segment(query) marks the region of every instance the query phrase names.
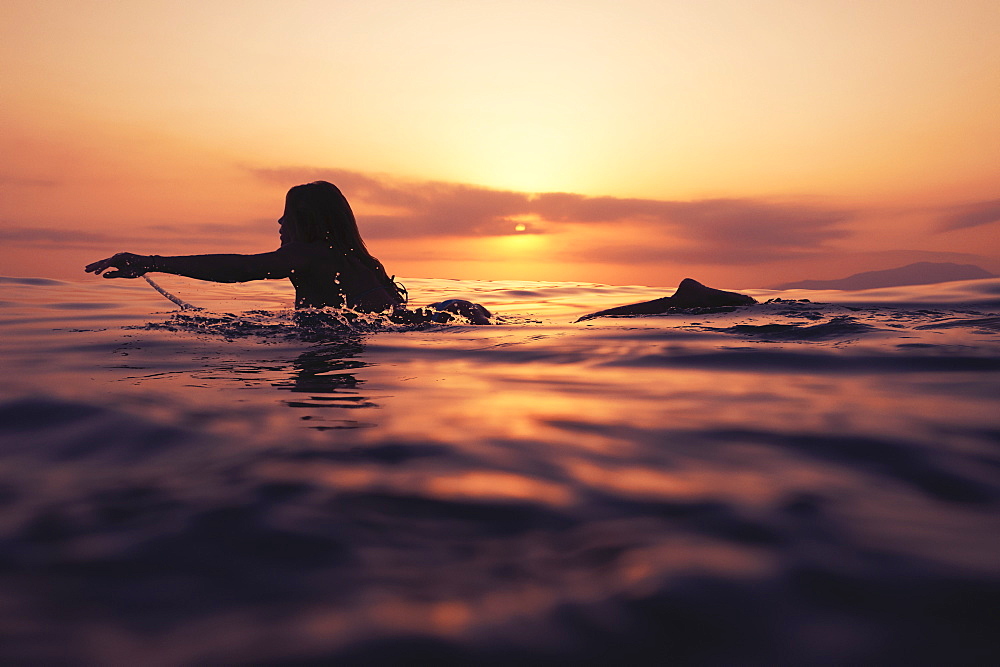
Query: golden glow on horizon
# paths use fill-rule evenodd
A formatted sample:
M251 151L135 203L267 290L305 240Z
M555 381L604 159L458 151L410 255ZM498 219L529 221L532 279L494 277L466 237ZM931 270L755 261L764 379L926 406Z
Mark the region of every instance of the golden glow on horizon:
M499 260L522 261L545 261L549 250L550 241L547 235L543 234L517 233L498 237L488 242L494 249L493 253Z

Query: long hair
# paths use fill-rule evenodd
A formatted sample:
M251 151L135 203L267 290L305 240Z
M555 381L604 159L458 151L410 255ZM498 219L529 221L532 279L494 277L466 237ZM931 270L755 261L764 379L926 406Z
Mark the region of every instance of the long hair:
M293 187L287 193L285 203L285 217L294 221L298 238L305 242L322 242L337 250L356 258L373 271L390 294L394 294L405 304L407 297L405 288L390 278L381 263L369 253L359 232L356 219L348 201L341 191L333 184L324 180Z

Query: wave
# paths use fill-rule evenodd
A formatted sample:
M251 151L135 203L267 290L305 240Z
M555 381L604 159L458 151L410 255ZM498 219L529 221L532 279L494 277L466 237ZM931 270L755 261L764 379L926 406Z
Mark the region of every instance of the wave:
M956 566L965 555L986 552L991 540L981 535L997 505L996 458L964 447L930 447L888 434L726 427L595 421L593 415L549 416L543 427L560 438L493 439L487 432L459 443L424 432L380 438L376 429L322 433L328 439L304 441L282 432L244 437L200 431L193 408L186 426L99 402L37 397L0 401L0 482L4 640L0 658L13 664L87 662L115 664L291 663L298 664L662 664L664 654L686 664L971 664L997 654L992 615L1000 596L992 565ZM99 645L90 640L96 622L109 634Z
M962 304L981 307L994 307L1000 305L1000 278L958 281L942 283L862 290L752 290L748 292L762 300L775 297L794 299L808 298L813 301L843 304L865 305L878 304L892 304L916 306L923 305L947 305Z
M725 328L713 330L761 340L785 341L789 340L808 341L820 341L850 337L856 337L869 333L879 331L878 327L860 322L855 318L843 315L834 317L827 322L809 325L776 323L756 325L752 324L740 324Z

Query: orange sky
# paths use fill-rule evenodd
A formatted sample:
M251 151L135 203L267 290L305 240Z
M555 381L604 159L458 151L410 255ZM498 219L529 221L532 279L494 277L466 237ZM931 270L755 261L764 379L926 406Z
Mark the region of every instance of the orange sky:
M296 183L321 177L339 184L356 208L364 237L393 274L425 277L569 280L672 286L687 275L721 286L759 287L802 278L830 278L922 260L974 263L1000 274L1000 5L994 0L951 2L875 1L508 1L501 3L450 1L29 2L3 0L0 30L0 239L0 275L82 278L80 265L123 249L141 253L256 252L274 248L283 192Z

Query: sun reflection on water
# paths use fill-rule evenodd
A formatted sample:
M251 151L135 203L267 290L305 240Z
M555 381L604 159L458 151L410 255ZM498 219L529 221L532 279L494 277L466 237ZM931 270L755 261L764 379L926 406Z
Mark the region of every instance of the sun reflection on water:
M63 645L106 664L226 662L336 661L350 654L374 665L417 656L430 664L458 655L462 664L528 662L542 654L570 664L613 653L624 664L646 664L668 653L711 664L769 662L865 664L912 650L941 659L964 645L981 653L996 633L978 634L995 606L997 471L995 389L1000 344L974 313L898 310L850 311L864 324L831 341L794 326L806 308L777 303L745 313L614 320L571 326L564 315L593 300L650 295L638 288L512 283L493 286L493 303L548 306L547 316L513 325L348 329L299 326L282 313L218 316L210 323L149 315L149 301L108 311L132 319L92 319L102 308L62 309L59 329L38 315L41 299L13 307L0 344L11 367L0 408L0 536L5 546L0 621L16 632L0 649ZM809 305L809 313L832 319L843 316L841 307ZM429 282L431 298L456 286Z

